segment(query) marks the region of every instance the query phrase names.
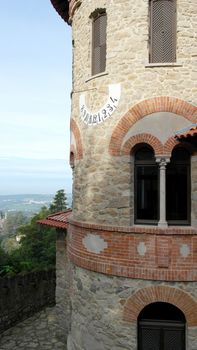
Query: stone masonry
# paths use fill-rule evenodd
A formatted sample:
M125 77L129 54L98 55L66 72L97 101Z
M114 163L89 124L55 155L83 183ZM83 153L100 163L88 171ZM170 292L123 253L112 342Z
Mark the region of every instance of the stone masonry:
M176 0L177 27L176 32L176 62L166 63L149 63L149 0L84 0L78 1L52 0L53 5L66 22L72 25L73 59L73 71L70 160L73 171L73 210L69 222L67 242L69 290L71 306L70 311L70 324L64 327L69 332L67 343L68 350L141 350L138 335L140 313L147 306L157 302L164 302L177 307L184 314L186 326L184 350L197 350L197 256L197 177L196 158L197 150L195 144L183 143L175 136L178 130L187 129L193 124L197 124L197 43L196 0ZM182 145L190 151L191 167L191 219L187 225L170 226L166 219L165 210L165 174L167 165L171 160L173 149ZM159 219L156 224L136 224L135 217L136 204L134 198L135 177L134 172L134 155L136 147L141 144L145 144L152 148L159 172ZM94 76L91 75L92 43L92 17L98 11L106 11L107 21L106 46L106 71Z
M177 60L176 64L158 66L148 63L148 0L132 1L128 0L120 1L99 1L99 8L106 8L107 16L107 59L106 74L92 79L91 74L91 22L90 15L98 6L96 0L88 1L83 0L80 7L75 12L72 24L73 40L73 74L72 117L79 127L83 146L83 161L76 162L75 171L75 198L74 205L75 215L79 220L92 222L97 221L112 223L122 221L130 225L133 207L131 190L132 184L129 178L130 174L130 157L113 158L109 154L109 144L112 133L117 124L130 108L140 102L158 96L167 96L179 98L193 105L197 104L197 88L196 84L197 70L197 58L196 21L196 7L195 0L187 2L179 0L177 6ZM94 112L102 106L108 95L108 84L121 83L121 98L117 109L112 116L104 122L94 127L88 127L81 120L79 114L79 95L85 91L86 103L89 109ZM184 119L177 114L177 121L173 131L177 131L192 122ZM114 195L114 185L116 185L116 199ZM94 194L94 204L91 202ZM91 178L88 174L95 174Z

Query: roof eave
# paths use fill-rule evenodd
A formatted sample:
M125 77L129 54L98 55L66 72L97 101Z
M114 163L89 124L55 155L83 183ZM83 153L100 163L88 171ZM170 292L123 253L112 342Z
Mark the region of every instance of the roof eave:
M53 6L57 12L65 22L69 23L69 1L67 0L51 0L51 2Z

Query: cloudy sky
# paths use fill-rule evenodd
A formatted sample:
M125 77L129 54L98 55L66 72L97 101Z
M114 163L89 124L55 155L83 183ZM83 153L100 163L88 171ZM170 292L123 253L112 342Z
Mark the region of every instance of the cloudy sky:
M0 21L0 105L0 194L39 193L55 193L59 188L64 188L67 192L71 192L71 172L68 164L69 152L69 129L70 107L71 75L71 31L69 27L58 15L53 8L49 0L13 0L1 2Z

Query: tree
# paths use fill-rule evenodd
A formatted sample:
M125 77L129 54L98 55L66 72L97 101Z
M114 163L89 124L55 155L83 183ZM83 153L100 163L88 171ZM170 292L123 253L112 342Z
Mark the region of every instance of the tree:
M59 212L64 210L67 209L67 198L64 190L62 189L57 191L52 203L49 208L52 213Z
M26 223L27 223L28 219L24 214L23 212L19 211L15 212L9 212L5 221L3 225L3 228L2 235L8 236L12 236L15 235L18 228L20 226Z
M34 215L29 223L19 227L17 231L17 235L21 237L19 248L11 251L10 250L8 254L0 248L0 277L7 275L11 275L23 272L55 268L56 250L56 229L37 224L37 221L46 217L50 213L49 208L43 207L38 214Z

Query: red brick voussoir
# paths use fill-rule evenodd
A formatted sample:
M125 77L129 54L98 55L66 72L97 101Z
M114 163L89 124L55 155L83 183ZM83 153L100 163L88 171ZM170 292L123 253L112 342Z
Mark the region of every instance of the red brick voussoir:
M197 107L192 105L187 102L177 98L165 96L160 96L162 97L157 97L145 100L140 102L132 107L121 119L118 123L113 131L110 142L109 149L109 153L113 156L119 156L121 153L121 148L123 140L125 136L131 127L138 121L144 117L150 114L158 112L168 112L180 115L186 118L192 123L196 123L197 119Z
M182 310L186 318L187 325L191 327L193 326L197 326L197 303L189 294L185 292L180 289L163 285L158 286L153 286L140 289L133 295L129 297L126 301L124 305L123 314L123 321L130 323L136 323L139 314L145 306L151 303L160 301L161 302L165 302L170 303Z
M75 120L73 119L71 119L70 126L70 130L72 131L75 138L76 145L76 149L74 155L76 160L82 159L83 157L83 150L81 138L80 131L78 126ZM71 152L73 152L73 149L71 149Z
M159 140L159 139L152 135L147 133L140 133L142 134L135 135L129 138L122 148L121 153L123 155L129 155L132 151L136 144L142 143L146 143L152 147L154 151L155 155L159 155L163 154L164 149L162 144Z

